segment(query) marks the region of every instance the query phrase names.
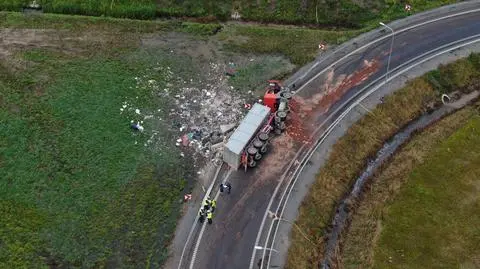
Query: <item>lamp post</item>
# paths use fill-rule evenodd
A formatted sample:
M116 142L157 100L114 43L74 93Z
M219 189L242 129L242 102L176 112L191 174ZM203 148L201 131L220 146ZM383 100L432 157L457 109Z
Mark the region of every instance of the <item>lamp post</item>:
M275 252L279 253L278 252L278 251L272 248L266 248L259 246L255 246L254 248L258 250L269 250Z
M388 81L388 76L390 64L391 56L393 50L393 46L394 42L395 34L394 30L390 27L382 22L378 23L391 31L392 33L392 38L390 48L389 55L387 63L387 70L385 76L385 85L387 85Z
M268 212L268 216L274 220L277 220L286 222L290 224L296 228L302 235L305 239L311 243L311 244L316 245L303 231L297 224L289 220L282 218L279 217L274 213L270 211Z

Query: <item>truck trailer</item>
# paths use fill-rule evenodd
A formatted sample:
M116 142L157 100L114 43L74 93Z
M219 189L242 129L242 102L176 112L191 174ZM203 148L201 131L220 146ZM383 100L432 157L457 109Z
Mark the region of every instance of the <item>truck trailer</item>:
M292 95L288 88L284 88L280 85L279 81L271 80L263 99L263 104L257 103L254 104L230 137L225 145L223 153L223 161L235 170L242 166L246 169L255 167L267 151L271 133L273 131L277 134L281 134L286 128L285 121L289 111L288 102Z

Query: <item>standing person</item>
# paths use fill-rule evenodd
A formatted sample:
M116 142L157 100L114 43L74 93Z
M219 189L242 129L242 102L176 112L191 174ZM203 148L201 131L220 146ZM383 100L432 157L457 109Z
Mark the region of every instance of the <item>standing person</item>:
M227 193L230 194L231 190L231 184L229 182L226 182L225 186L226 184Z
M209 224L212 224L213 213L210 211L208 211L207 214L207 220Z
M230 194L231 188L231 184L228 182L224 183L221 183L220 186L220 192L224 192L225 189L229 195Z
M226 189L226 185L223 183L221 183L220 186L220 192L222 192L223 194L225 187Z
M210 209L211 205L211 201L209 195L205 201L204 200L203 207L205 211L208 211Z
M212 200L211 203L211 212L214 212L216 207L216 200Z
M206 212L204 208L201 208L199 212L200 217L199 218L200 223L203 223L205 219L206 215Z

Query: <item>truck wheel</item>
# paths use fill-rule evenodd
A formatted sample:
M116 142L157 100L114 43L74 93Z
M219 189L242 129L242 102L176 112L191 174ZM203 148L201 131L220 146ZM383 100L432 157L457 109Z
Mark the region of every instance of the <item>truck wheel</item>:
M259 153L257 153L254 158L255 161L259 161L262 157L263 156Z
M255 156L258 152L258 150L254 147L250 147L247 149L247 153L251 156Z
M281 122L285 121L287 116L287 112L283 111L277 111L276 113L276 117L280 118Z
M269 137L267 133L263 132L262 132L258 135L258 139L263 142L265 143L268 139Z
M285 92L282 92L281 91L280 96L289 100L290 99L294 96L293 95L290 91L283 91Z
M266 153L268 148L267 149L267 145L265 145L260 149L260 153L262 154Z
M262 141L255 139L253 143L253 146L258 149L262 148L264 144Z
M256 161L252 160L248 163L248 165L249 167L254 168L256 165Z

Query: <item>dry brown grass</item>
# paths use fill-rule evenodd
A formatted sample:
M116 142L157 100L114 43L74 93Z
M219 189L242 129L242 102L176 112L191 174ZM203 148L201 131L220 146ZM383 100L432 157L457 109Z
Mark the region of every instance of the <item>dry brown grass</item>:
M435 93L431 86L421 77L410 82L406 87L385 99L384 103L376 107L372 113L364 117L352 126L347 132L333 147L331 155L320 173L309 194L302 204L297 222L299 226L304 228L309 236L317 243L318 247L314 248L296 231L292 230L292 243L288 253L287 268L313 268L317 267L323 253L324 233L332 218L335 205L351 186L354 180L365 165L365 161L379 149L385 140L389 138L407 123L421 114L428 103L434 99Z
M466 123L471 116L475 113L473 108L469 107L441 120L432 126L423 131L420 135L415 136L409 143L394 156L390 162L378 176L374 177L369 189L364 194L364 196L351 221L349 229L342 241L342 259L344 268L371 268L373 261L373 251L375 247L382 229L381 220L385 204L394 197L408 177L413 168L423 163L426 156L433 149L443 140L450 136L453 132Z

